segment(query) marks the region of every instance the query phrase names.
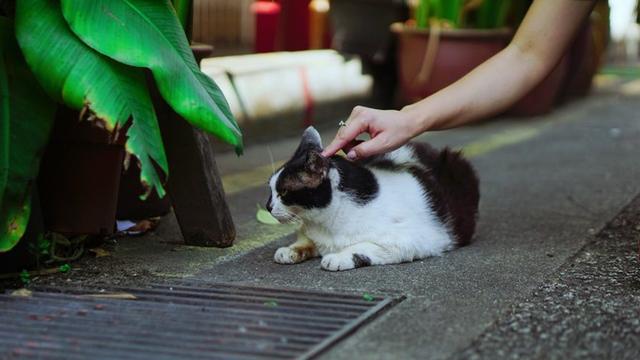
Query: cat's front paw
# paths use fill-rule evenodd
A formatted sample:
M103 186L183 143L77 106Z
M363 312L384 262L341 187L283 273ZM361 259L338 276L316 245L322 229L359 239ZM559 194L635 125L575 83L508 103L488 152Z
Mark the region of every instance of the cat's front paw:
M321 262L321 267L323 270L334 271L340 271L354 269L355 265L352 254L346 253L336 253L323 256Z
M281 264L294 264L300 262L299 256L298 252L294 251L289 247L281 247L275 252L274 259L275 262Z

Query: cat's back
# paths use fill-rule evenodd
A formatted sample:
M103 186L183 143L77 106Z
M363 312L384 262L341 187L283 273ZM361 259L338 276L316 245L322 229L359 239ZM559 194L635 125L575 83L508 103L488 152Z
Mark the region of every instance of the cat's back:
M399 174L410 174L419 184L423 191L425 202L437 216L443 224L447 225L451 234L455 237L457 245L461 246L469 243L474 233L477 217L479 198L479 183L478 178L472 166L459 152L446 148L438 150L424 143L412 142L396 150L385 154L362 160L363 165L373 170L380 169ZM400 196L406 190L399 187L394 190Z

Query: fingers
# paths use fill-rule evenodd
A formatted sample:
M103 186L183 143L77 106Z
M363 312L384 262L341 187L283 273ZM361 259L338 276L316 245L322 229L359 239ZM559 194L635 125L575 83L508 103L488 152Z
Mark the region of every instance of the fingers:
M346 125L340 128L334 140L326 147L322 153L323 156L328 157L333 155L338 151L349 144L352 141L360 134L369 130L364 112L365 108L360 106L356 106L346 123Z
M343 145L342 149L345 153L349 153L350 150L365 141L361 140L352 140L344 146Z
M347 153L347 157L352 160L364 158L384 152L389 149L390 145L384 135L379 135L354 147Z

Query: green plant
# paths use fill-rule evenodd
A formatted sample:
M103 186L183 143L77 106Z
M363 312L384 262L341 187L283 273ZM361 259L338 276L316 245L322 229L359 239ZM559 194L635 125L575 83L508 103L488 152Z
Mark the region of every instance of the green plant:
M26 270L22 270L19 275L21 281L24 287L29 285L31 281L31 277L30 273Z
M435 21L441 26L453 28L497 28L506 26L509 13L513 5L514 1L508 0L420 0L416 9L416 25L421 28L428 28Z
M242 150L242 134L219 87L199 70L176 12L168 0L18 0L15 4L15 17L6 9L14 6L0 6L0 190L0 252L10 250L23 235L30 213L30 190L37 175L40 155L48 139L57 102L81 111L85 117L118 136L126 136L126 150L138 159L141 170L140 179L147 189L143 199L154 189L161 197L165 194L161 180L169 171L156 117L147 86L146 69L150 71L160 93L168 104L187 121L234 146L239 154ZM176 1L182 20L185 24L191 1Z
M29 253L35 258L36 262L36 269L40 269L43 263L50 260L51 248L51 242L45 234L40 234L36 237L35 242L28 243Z

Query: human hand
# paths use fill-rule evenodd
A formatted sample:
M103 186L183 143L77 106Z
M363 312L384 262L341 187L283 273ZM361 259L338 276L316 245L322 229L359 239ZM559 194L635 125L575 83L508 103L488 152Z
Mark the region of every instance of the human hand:
M324 150L322 155L326 157L332 156L341 149L345 151L349 159L353 160L391 151L401 146L420 133L419 125L406 112L393 110L379 110L356 105L345 125L340 128L335 138ZM372 139L360 142L355 140L357 136L363 133L368 133Z

